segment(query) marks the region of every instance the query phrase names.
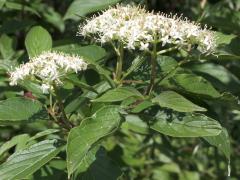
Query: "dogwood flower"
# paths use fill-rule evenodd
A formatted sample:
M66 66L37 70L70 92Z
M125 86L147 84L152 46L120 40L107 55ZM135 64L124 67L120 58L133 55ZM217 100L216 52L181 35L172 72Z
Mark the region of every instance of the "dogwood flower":
M52 85L54 83L58 85L62 85L61 78L63 76L70 72L74 72L76 73L87 69L87 63L81 58L77 56L64 54L65 53L51 52L44 52L38 56L34 58L30 59L30 61L17 67L14 71L10 71L10 85L17 85L18 83L27 79L34 80L40 82L43 93L48 93L50 89L53 89Z
M93 37L97 41L101 43L115 42L115 41L119 42L123 44L125 48L132 50L138 48L141 50L148 50L151 48L151 44L156 43L160 43L164 46L168 45L172 45L187 49L189 46L196 45L198 46L198 50L203 53L212 53L216 45L214 34L205 27L203 28L198 24L190 21L181 17L173 16L172 15L168 16L164 14L155 14L147 11L140 7L132 6L129 5L125 6L118 5L102 12L99 16L95 16L89 20L87 20L85 24L79 26L79 30L78 34L87 37Z

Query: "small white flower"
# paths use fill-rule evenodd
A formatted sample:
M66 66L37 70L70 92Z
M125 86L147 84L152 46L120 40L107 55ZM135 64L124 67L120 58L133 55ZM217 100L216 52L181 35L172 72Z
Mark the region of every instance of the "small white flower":
M49 93L50 85L48 84L42 84L41 87L42 91L44 94L48 94Z
M189 45L199 45L198 49L203 53L211 53L214 49L216 45L215 39L213 33L207 30L206 28L202 29L199 24L196 24L183 19L176 16L169 16L162 14L155 14L147 12L143 9L139 7L129 5L125 6L117 5L117 6L109 9L103 12L98 17L94 17L86 22L86 24L80 26L78 34L85 36L93 37L97 41L103 43L118 41L122 43L124 47L133 50L137 48L141 50L147 50L147 45L152 43L156 40L162 44L162 46L169 45L177 45L183 47L189 47Z
M140 50L148 50L149 46L149 43L146 43L140 42L141 48L140 46Z
M74 72L77 73L78 71L82 71L87 69L87 63L85 63L83 59L77 56L69 55L63 53L51 52L45 52L34 58L30 59L29 63L23 64L21 65L14 70L15 71L10 72L10 85L16 85L21 81L23 81L27 79L34 79L37 81L41 81L41 88L43 92L43 93L47 93L52 87L51 83L62 84L61 79L61 77L65 75L70 72Z

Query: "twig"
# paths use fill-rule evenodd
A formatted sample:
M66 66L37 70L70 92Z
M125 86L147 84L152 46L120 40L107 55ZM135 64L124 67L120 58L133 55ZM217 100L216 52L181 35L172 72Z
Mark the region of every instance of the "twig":
M155 35L155 40L153 44L153 50L151 54L151 75L150 84L147 89L146 94L148 94L149 95L153 89L154 85L155 85L156 71L157 61L156 63L157 57L157 40Z
M63 103L61 102L63 102L60 95L58 93L58 89L56 85L54 84L53 83L54 92L55 90L56 97L60 111L61 111L62 117L60 120L69 128L71 129L71 128L75 126L69 121L65 112Z
M122 83L129 84L133 83L140 84L144 83L144 81L140 80L122 80Z

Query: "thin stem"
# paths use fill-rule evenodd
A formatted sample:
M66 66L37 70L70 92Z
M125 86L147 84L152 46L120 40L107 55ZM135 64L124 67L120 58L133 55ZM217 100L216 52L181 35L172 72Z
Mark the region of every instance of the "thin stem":
M180 47L179 46L175 46L173 47L159 51L158 50L157 55L160 55L171 51L176 50Z
M50 104L50 108L53 109L53 106L52 95L53 94L49 93L49 99L50 103L48 104Z
M200 3L201 10L201 14L196 21L197 23L201 22L204 18L206 14L208 11L208 9L206 12L205 8L207 1L208 0L201 0Z
M59 125L59 127L65 130L70 130L70 128L63 123L64 122L59 121L55 115L55 114L52 109L48 109L48 112L50 116L54 121L55 123Z
M150 94L153 88L154 88L156 76L156 68L157 62L156 64L157 54L157 42L156 40L153 44L153 51L151 53L151 75L150 84L147 90L147 94Z
M116 75L115 79L118 83L121 79L122 73L123 59L124 51L123 46L121 43L119 46L117 56L118 54L117 62L116 71Z
M151 75L150 84L147 90L146 94L148 94L149 95L153 89L156 83L155 82L156 77L156 73L157 61L156 63L157 56L171 51L176 50L180 47L179 46L175 46L167 49L162 50L157 52L157 44L158 42L156 38L155 39L155 40L153 44L153 51L151 53Z
M54 92L55 90L56 97L60 111L61 111L62 117L60 120L70 129L74 126L68 119L64 109L63 101L61 97L58 93L58 89L56 85L54 84L53 83Z
M138 84L142 84L145 82L141 80L122 80L122 83L126 84L130 84L134 83Z

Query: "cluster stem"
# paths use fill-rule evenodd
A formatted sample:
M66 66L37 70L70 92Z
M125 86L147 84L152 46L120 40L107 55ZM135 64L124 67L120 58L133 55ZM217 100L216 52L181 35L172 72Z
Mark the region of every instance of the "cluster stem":
M119 44L119 46L116 52L117 52L117 61L116 70L116 74L115 78L116 82L119 82L121 79L122 73L123 59L124 53L124 49L122 44Z
M155 40L153 44L153 49L151 53L151 74L150 83L147 90L147 94L149 95L153 89L155 84L156 75L156 71L157 61L156 63L158 53L157 52L157 41L155 37Z
M163 50L157 52L157 55L160 55L165 53L170 52L174 50L176 50L180 47L178 46L174 46L172 47L167 49L163 49Z
M53 84L53 86L55 93L57 102L61 113L61 118L60 116L59 121L61 121L61 123L65 125L67 128L68 129L70 130L74 125L69 121L65 112L62 98L61 97L58 92L58 88L57 88L56 84Z

